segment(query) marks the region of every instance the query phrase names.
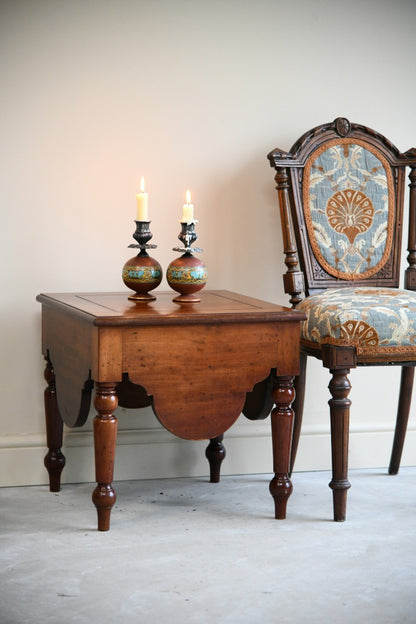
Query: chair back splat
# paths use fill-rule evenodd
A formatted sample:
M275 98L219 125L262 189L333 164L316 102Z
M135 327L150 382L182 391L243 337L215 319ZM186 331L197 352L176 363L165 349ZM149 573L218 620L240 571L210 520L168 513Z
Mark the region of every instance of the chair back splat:
M318 126L302 135L288 152L276 148L268 154L269 163L276 171L275 178L279 201L286 269L284 287L292 305L306 313L301 336L302 372L297 382L296 417L292 463L295 457L301 423L307 354L319 358L332 374L330 389L332 397L330 401L333 477L330 485L334 494L334 519L345 520L346 492L350 486L347 471L350 384L348 375L352 367L374 364L398 364L402 366L402 380L390 472L398 472L407 423L416 355L416 275L416 148L402 153L380 133L339 116L333 122ZM400 288L400 266L403 231L403 207L407 166L410 170L409 229L407 235L408 263L404 277L404 289Z

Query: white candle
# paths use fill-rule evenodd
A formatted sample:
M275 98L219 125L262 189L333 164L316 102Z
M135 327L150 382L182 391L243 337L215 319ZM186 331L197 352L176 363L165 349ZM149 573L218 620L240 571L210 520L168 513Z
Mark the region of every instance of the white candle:
M145 191L144 179L142 175L140 183L140 192L136 195L137 207L137 221L148 221L148 194Z
M186 202L183 206L183 210L182 217L181 221L184 223L192 223L194 222L194 218L193 213L194 206L191 202L191 195L189 190L187 190L186 193Z

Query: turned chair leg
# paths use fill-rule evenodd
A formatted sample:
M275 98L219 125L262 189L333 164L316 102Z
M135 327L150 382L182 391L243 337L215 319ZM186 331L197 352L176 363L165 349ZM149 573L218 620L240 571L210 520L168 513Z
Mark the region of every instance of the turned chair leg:
M348 480L348 454L349 432L349 417L351 401L348 398L351 387L348 377L349 369L330 370L333 376L330 382L329 387L332 397L329 401L330 408L331 428L332 460L332 479L329 486L333 491L333 499L334 521L344 521L346 517L347 492L350 487L350 483Z
M294 466L299 442L303 416L306 379L307 357L305 353L301 352L300 357L300 373L295 379L294 385L295 391L295 398L293 402L294 420L294 425L292 446L290 466L290 475L293 473Z
M224 437L223 434L211 439L206 449L205 454L208 460L210 469L210 483L218 483L220 480L220 470L222 462L226 455L226 451L224 446L222 443Z
M49 450L44 459L44 463L49 475L49 486L51 492L60 492L61 474L65 464L65 458L61 451L63 436L63 422L60 415L57 402L54 370L49 358L45 356L46 364L44 375L48 385L44 392L44 398L46 425L47 445Z
M116 384L110 383L97 383L94 404L98 413L94 420L94 442L96 477L97 485L92 495L92 500L97 510L99 531L108 531L110 527L110 516L112 508L116 500L116 494L112 486L118 421L114 414L117 404Z
M398 473L405 439L409 415L410 410L415 368L408 366L402 366L400 390L394 439L388 474L394 475Z

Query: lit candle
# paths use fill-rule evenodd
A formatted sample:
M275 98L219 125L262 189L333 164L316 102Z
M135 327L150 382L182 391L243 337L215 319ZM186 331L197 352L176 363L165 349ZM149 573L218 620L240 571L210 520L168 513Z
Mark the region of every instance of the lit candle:
M191 202L191 195L189 190L187 190L186 193L186 202L183 206L183 210L182 217L181 221L184 223L193 223L194 221L193 212L194 206Z
M148 194L145 191L144 179L142 175L140 183L140 193L136 194L137 208L137 221L148 221Z

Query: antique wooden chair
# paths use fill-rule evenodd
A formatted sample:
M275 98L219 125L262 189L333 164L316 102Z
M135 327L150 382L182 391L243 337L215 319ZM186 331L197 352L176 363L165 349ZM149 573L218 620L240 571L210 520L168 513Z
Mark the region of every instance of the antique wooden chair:
M321 125L305 133L288 152L276 148L267 155L270 163L275 169L282 224L286 272L284 279L285 292L291 295L291 305L307 313L301 336L302 370L296 385L294 444L292 456L292 469L300 433L305 389L306 357L311 355L321 360L332 375L329 385L332 456L332 479L329 485L333 491L334 520L345 521L348 482L349 395L351 387L348 375L352 367L372 365L398 365L402 367L397 419L389 473L396 474L399 469L410 407L416 357L416 285L416 148L402 154L387 138L367 127L338 117L334 122ZM404 278L404 289L399 288L405 178L406 166L410 167L410 189L407 269Z

